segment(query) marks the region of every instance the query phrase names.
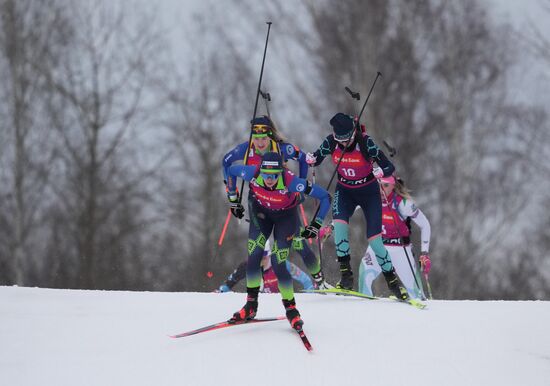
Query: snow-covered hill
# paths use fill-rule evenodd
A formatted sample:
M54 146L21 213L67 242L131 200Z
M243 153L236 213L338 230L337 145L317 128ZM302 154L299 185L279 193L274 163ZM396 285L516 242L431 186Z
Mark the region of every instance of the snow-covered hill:
M550 302L456 301L429 301L427 310L419 310L401 303L298 293L297 304L305 322L304 329L314 347L313 353L307 352L287 321L239 326L180 339L172 339L167 336L226 319L244 303L245 294L121 292L60 290L8 287L0 287L0 384L12 386L111 385L208 385L217 386L248 385L313 385L317 386L432 385L524 385L537 386L550 385ZM279 295L261 294L259 317L282 315L283 311Z

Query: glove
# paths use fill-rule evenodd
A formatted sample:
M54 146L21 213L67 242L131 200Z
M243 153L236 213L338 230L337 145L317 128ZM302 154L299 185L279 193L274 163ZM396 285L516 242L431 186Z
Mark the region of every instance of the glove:
M306 153L306 163L310 166L315 166L315 165L317 161L316 156L312 153Z
M230 205L230 210L233 215L237 218L240 219L244 217L244 209L243 205L238 202L238 196L234 193L228 193L228 198L231 204Z
M333 230L333 226L332 225L328 225L323 227L322 227L319 232L319 236L322 241L327 241L325 240L331 235Z
M375 178L378 179L382 178L384 177L384 173L382 169L379 167L375 167L372 172Z
M421 265L422 271L427 275L429 274L431 267L431 261L427 252L422 252L421 256L419 257L419 261Z
M236 217L236 218L241 219L244 217L244 210L245 212L243 205L237 202L238 203L231 203L230 208L231 213Z
M230 288L226 285L224 284L222 285L218 288L218 291L221 293L229 292L230 290Z
M307 239L310 238L315 238L318 234L322 224L323 223L319 223L317 220L313 220L310 224L310 225L306 226L304 231L301 234L301 236Z

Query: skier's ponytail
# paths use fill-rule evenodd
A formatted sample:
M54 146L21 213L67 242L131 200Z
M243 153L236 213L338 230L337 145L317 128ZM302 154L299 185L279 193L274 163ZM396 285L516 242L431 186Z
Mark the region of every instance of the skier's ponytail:
M396 181L394 189L396 193L397 194L402 197L406 199L412 199L411 192L411 190L407 188L404 182L401 178L397 177L396 176L395 181Z

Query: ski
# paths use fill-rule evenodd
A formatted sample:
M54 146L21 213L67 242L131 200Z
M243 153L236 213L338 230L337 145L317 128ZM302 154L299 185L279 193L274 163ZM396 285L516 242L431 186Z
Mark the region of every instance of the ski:
M313 352L313 348L307 337L304 332L303 329L299 328L301 329L294 329L298 334L302 342L307 350L311 352L312 350Z
M421 309L425 309L427 305L415 299L410 298L407 300L398 299L398 298L393 295L392 295L388 297L390 298L389 299L399 302L406 303L416 308Z
M174 335L170 335L169 337L174 338L180 338L198 334L201 333L220 329L228 327L246 324L249 324L274 321L287 319L285 316L279 316L277 317L261 318L257 318L253 319L234 322L225 321L205 326L197 329L182 333Z
M371 300L391 299L390 300L408 304L416 308L421 309L427 308L425 304L415 299L401 300L394 296L393 295L387 298L371 296L355 291L343 289L332 288L330 289L306 290L301 291L308 293L329 294L333 294L341 296L348 296L361 298Z
M357 297L372 300L377 300L381 298L364 294L362 293L350 290L334 288L328 289L322 289L306 290L302 290L302 292L310 293L325 294L332 294L346 296Z

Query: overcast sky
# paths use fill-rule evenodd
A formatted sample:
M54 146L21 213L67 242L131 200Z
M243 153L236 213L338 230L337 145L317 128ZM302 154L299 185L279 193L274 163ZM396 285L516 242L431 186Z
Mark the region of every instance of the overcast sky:
M231 6L231 2L222 0L215 2L200 0L156 0L161 19L172 38L176 55L184 61L188 56L182 41L187 37L185 30L189 31L190 22L199 15L208 20L208 16L214 7L226 7ZM530 26L535 26L543 32L546 36L550 36L550 23L546 23L549 13L543 10L543 0L479 0L480 2L493 5L489 8L497 22L510 22L518 32L528 33ZM525 64L525 71L521 70L517 73L518 81L518 98L539 100L546 97L546 92L550 84L550 69L546 66L534 64L533 58L528 54L521 56ZM236 24L227 23L233 28ZM148 0L138 0L143 1L150 5ZM262 31L262 38L266 31Z

